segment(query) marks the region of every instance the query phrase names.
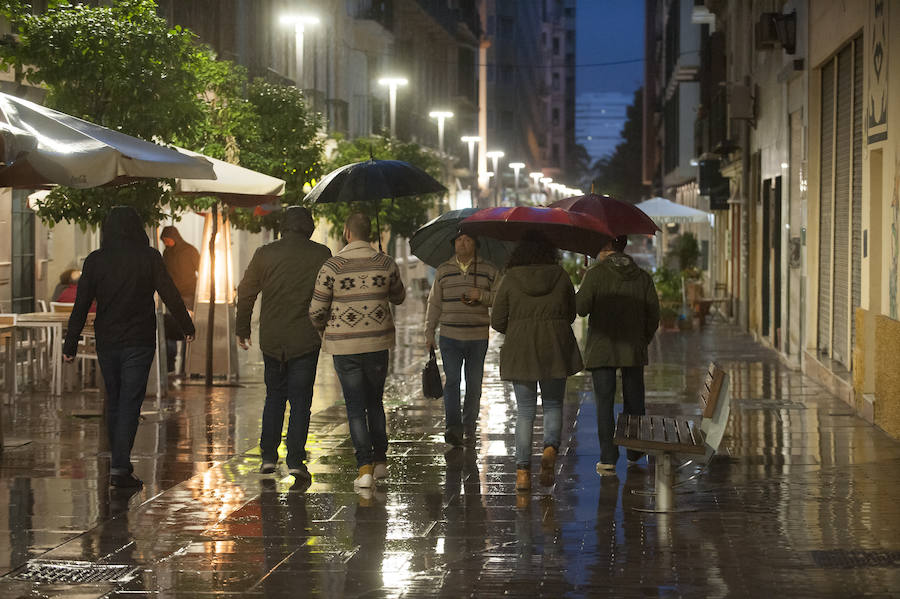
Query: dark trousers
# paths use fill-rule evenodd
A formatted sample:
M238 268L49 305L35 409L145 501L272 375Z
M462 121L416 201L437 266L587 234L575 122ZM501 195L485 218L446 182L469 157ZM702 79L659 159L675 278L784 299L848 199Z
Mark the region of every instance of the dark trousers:
M278 449L281 443L285 408L287 403L291 404L286 441L287 449L286 461L288 468L299 468L306 459L305 445L308 435L312 401L319 351L315 350L304 355L283 361L264 354L266 397L263 414L260 441L262 463L278 463Z
M614 406L616 387L616 367L604 367L591 370L592 379L597 410L597 421L598 435L601 452L601 463L614 464L618 457L618 448L613 442L615 431ZM643 373L643 366L617 368L622 372L623 413L634 415L643 415L645 411L645 393ZM634 460L640 458L641 452L628 450L628 458Z
M98 350L98 361L104 380L107 396L107 431L111 455L110 474L126 475L134 471L130 456L139 422L141 406L145 396L149 372L155 353L155 347L131 347L127 348Z
M376 462L385 461L388 444L385 415L383 405L383 394L388 366L388 350L367 353L333 356L334 366L341 385L346 407L351 437L354 447L358 467Z
M441 336L439 343L446 380L444 390L444 397L447 441L461 440L464 430L468 435L474 432L479 414L485 358L489 340L459 340ZM465 398L460 415L460 385L464 366L466 385Z

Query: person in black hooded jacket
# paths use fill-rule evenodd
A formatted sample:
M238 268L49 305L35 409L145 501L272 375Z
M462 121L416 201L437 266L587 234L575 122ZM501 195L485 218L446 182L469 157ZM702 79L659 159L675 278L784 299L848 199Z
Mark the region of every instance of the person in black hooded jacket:
M161 254L150 245L137 212L132 207L118 206L113 208L103 224L101 248L89 254L84 263L73 309L69 321L63 351L66 361L74 361L80 336L92 301L96 300L97 310L94 325L99 365L105 382L107 397L107 430L111 455L110 484L116 487L138 487L143 484L134 474L130 457L156 345L156 320L154 292L158 292L189 341L193 338L195 330L178 290L167 272Z

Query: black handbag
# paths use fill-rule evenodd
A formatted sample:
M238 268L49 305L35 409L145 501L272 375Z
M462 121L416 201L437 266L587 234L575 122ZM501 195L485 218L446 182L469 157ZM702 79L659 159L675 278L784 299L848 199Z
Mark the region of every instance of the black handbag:
M423 393L426 398L438 399L443 397L443 384L441 374L436 360L436 356L433 346L430 350L430 358L426 364L422 371L422 383Z

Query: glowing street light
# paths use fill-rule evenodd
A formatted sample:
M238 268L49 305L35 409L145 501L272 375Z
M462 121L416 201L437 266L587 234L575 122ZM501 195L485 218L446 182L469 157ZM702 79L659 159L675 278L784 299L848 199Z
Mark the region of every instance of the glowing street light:
M535 188L539 189L539 180L544 176L542 172L538 172L537 171L529 173L529 176L533 181Z
M408 80L406 78L398 77L385 77L378 80L379 85L385 85L389 87L390 121L390 134L391 138L396 137L395 116L396 118L396 91L398 86L404 86L408 84Z
M296 72L297 82L297 87L303 89L303 72L304 50L304 33L306 25L317 25L321 22L318 17L307 15L291 15L282 15L279 20L282 25L294 25L295 31Z
M478 136L473 136L469 135L467 136L463 136L459 139L468 145L469 167L470 172L474 173L475 169L475 163L474 165L475 156L474 152L475 144L481 142L481 138Z
M499 150L493 150L486 152L486 157L492 159L493 171L497 176L495 178L494 192L495 198L494 204L495 206L499 205L499 189L500 181L498 159L504 156L504 152Z
M444 125L445 119L451 118L454 116L453 112L436 110L429 113L429 117L437 119L438 123L439 150L442 155L444 152Z
M514 191L517 192L518 186L519 174L520 170L524 168L525 164L521 162L511 162L508 166L514 170Z

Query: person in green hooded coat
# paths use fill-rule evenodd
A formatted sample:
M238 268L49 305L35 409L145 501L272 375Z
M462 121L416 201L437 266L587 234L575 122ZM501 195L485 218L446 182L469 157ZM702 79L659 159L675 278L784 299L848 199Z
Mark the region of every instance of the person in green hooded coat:
M619 453L613 441L615 429L614 406L616 387L616 370L622 370L623 413L638 415L645 414L643 368L648 362L648 347L658 327L660 313L657 293L651 276L635 264L634 260L624 252L628 237L619 237L612 241L598 254L596 263L586 273L576 297L578 315L590 317L585 352L585 366L591 373L597 410L598 432L602 460L596 465L599 474L613 474ZM637 462L642 456L640 452L629 450L627 456L630 462Z
M512 381L517 403L516 448L517 490L526 491L531 488L530 475L533 427L536 410L538 384L541 392L544 426L540 481L545 486L552 485L555 477L555 462L560 443L564 397L567 377L583 369L582 358L571 326L576 316L574 288L568 275L560 265L558 252L539 232L528 232L509 258L506 273L495 296L491 318L491 326L506 337L500 353L500 379Z

